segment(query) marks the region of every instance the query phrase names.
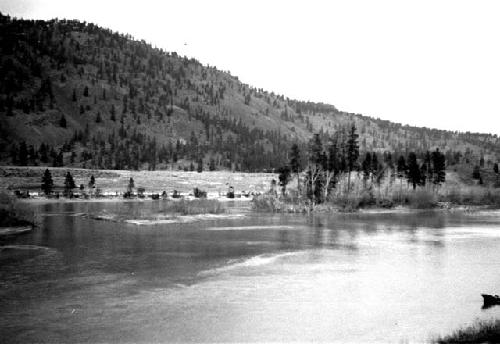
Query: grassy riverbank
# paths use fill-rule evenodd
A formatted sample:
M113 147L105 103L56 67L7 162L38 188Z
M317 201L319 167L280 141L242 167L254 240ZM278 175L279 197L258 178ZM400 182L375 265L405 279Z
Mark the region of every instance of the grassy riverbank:
M34 214L26 210L22 209L17 206L17 200L10 195L4 192L0 192L0 227L13 227L34 226Z
M214 214L221 214L225 212L225 208L223 207L222 203L216 200L197 199L195 200L188 200L170 201L166 206L162 208L162 213L167 214L172 214L170 213L185 215Z
M254 210L266 212L292 212L292 213L313 211L317 212L330 211L352 212L362 209L391 209L403 207L413 209L448 209L465 207L467 210L480 207L494 209L500 208L500 189L493 189L476 186L465 186L452 188L444 187L440 189L426 189L422 188L414 190L410 188L388 192L380 193L364 190L355 190L348 194L333 194L327 201L313 205L306 197L295 197L267 194L255 197L252 202Z
M268 190L272 179L277 179L277 175L272 173L248 173L224 171L205 171L201 173L180 171L136 171L114 170L93 170L74 168L55 168L49 167L54 183L54 190L62 193L66 173L70 172L78 188L82 183L86 191L91 176L95 176L95 187L104 195L113 195L125 192L130 178L134 179L136 189L144 188L146 193L156 193L160 194L164 191L171 194L174 189L183 194L193 193L193 189L197 187L207 192L209 198L217 197L227 193L229 186L234 188L235 193L248 192L252 191L261 193ZM12 192L15 190L28 191L32 194L41 193L41 179L46 167L32 167L0 166L0 187Z
M196 222L201 220L231 217L231 214L226 214L226 208L223 203L216 200L201 199L189 200L170 199L166 200L161 200L152 207L124 207L117 210L116 212L103 210L96 212L80 215L96 220L141 225L149 225Z
M338 211L349 212L361 209L391 209L401 207L420 209L467 207L481 207L500 208L500 188L495 188L491 185L477 185L468 180L464 180L458 172L448 171L446 182L441 185L428 185L414 189L403 179L386 177L379 185L372 181L363 179L361 174L352 173L349 191L347 191L347 180L344 176L339 179L336 186L321 204L314 206L314 211ZM264 194L269 191L272 179L278 181L278 175L271 173L235 173L228 171L198 172L170 171L114 171L56 168L49 168L54 181L54 190L62 194L65 174L69 171L73 176L76 186L83 184L85 193L91 176L95 177L96 189L103 198L92 198L90 201L114 201L123 200L122 195L126 190L130 178L134 178L136 190L144 189L146 194L156 193L161 194L165 191L170 196L175 189L183 196L193 195L194 187L207 191L207 198L222 201L228 200L225 196L231 185L237 197L244 193ZM10 194L17 190L29 191L31 195L38 195L40 201L66 201L66 199L47 199L42 196L40 187L42 174L46 167L8 167L0 167L0 186ZM307 212L313 208L305 196L297 197L297 179L293 178L288 184L285 197L280 196L273 197L266 195L254 198L253 205L255 210L270 212ZM275 185L276 195L281 194L280 186ZM301 185L304 190L304 176L301 176ZM242 196L241 200L251 200ZM89 201L81 198L77 200Z
M472 325L457 330L451 334L443 337L437 338L432 341L437 344L462 343L500 343L500 320L491 320L489 321L479 321Z

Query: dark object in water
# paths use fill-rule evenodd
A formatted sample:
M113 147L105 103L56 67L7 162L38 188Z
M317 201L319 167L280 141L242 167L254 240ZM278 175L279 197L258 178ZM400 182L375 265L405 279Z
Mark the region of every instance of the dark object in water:
M484 303L483 307L487 308L494 305L500 305L500 297L497 295L481 294L483 298Z

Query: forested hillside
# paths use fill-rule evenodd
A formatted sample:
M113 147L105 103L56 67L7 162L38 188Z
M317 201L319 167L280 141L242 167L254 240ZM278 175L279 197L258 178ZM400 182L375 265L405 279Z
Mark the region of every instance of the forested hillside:
M366 152L391 152L396 155L438 149L445 153L447 165L465 162L472 164L494 165L500 154L500 141L496 135L456 132L412 127L337 110L334 106L294 100L241 83L235 76L189 58L155 48L145 42L84 22L65 20L38 21L13 19L3 14L0 18L0 161L4 164L65 166L112 169L228 169L246 171L263 171L280 167L288 162L290 147L297 142L302 150L316 132L325 143L335 133L355 124L359 134L360 157Z

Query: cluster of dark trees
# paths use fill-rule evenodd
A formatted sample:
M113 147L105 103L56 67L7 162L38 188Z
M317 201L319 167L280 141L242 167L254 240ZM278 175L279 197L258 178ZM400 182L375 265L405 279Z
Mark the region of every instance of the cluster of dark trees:
M54 167L59 167L64 165L63 153L66 148L64 146L56 152L55 148L47 144L43 143L38 147L31 145L27 145L25 141L23 141L17 145L15 144L11 145L10 158L13 165L27 166L50 165Z
M45 195L49 196L54 193L54 183L51 172L47 168L42 176L41 183L41 189ZM65 176L64 184L63 195L70 198L73 197L73 190L77 188L73 177L69 171L68 171ZM96 182L95 178L92 174L88 183L88 189L90 190L91 194L96 187ZM85 184L81 184L78 189L83 192L85 188Z
M348 128L344 128L337 133L324 144L319 134L315 134L311 140L304 157L298 145L293 145L290 152L290 159L287 165L279 169L279 183L284 194L292 176L296 176L300 193L316 203L321 203L327 200L340 181L347 177L346 193L349 194L352 187L351 182L351 173L357 173L361 175L365 188L368 182L379 186L384 178L390 178L391 184L397 177L401 180L406 179L408 184L415 190L417 186L440 185L445 182L446 174L446 166L445 155L437 149L432 152L409 152L406 156L391 152L378 153L374 152L366 152L363 159L360 159L359 140L356 127L354 124ZM303 181L300 180L302 173L304 176Z

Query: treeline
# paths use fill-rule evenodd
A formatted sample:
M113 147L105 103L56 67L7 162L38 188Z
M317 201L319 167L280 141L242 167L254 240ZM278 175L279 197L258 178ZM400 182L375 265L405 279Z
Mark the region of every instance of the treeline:
M78 188L80 192L88 196L101 196L101 190L96 187L96 180L94 176L95 175L91 175L87 185L81 184L77 186L71 173L68 171L65 176L64 183L63 194L65 197L72 198L73 196L73 190ZM53 196L55 187L52 175L49 169L46 169L43 174L41 180L41 189L43 193L47 196ZM56 191L55 195L57 198L60 194ZM87 192L85 192L87 186Z
M160 144L156 139L143 134L136 129L127 128L123 126L107 135L91 135L87 126L84 131L74 131L72 138L57 149L53 146L43 143L38 146L30 145L23 141L18 144L11 144L10 161L13 165L28 166L51 166L55 167L70 166L80 166L85 168L102 169L130 169L134 170L145 169L151 170L166 169L175 164L176 168L194 171L196 165L197 171L225 169L229 170L254 172L264 170L271 171L279 166L286 158L286 154L289 144L286 140L280 139L278 135L257 129L250 130L239 123L234 123L235 131L245 133L234 139L231 135L224 140L222 136L215 137L211 136L211 141L201 143L193 131L189 140L178 139L174 142ZM274 143L277 148L270 151L258 140L266 140Z
M360 157L359 138L355 124L348 128L344 128L336 133L324 143L319 134L314 135L305 151L301 150L298 145L293 145L290 152L290 159L287 165L280 168L279 183L283 195L285 195L287 186L294 176L297 180L298 196L309 199L313 204L319 204L330 200L335 192L336 196L349 195L353 187L351 177L353 173L361 180L363 188L379 187L385 179L391 186L398 178L402 186L403 180L414 190L418 187L425 187L430 185L439 186L446 181L446 164L445 155L437 149L432 152L409 152L406 156L395 152L366 152Z

